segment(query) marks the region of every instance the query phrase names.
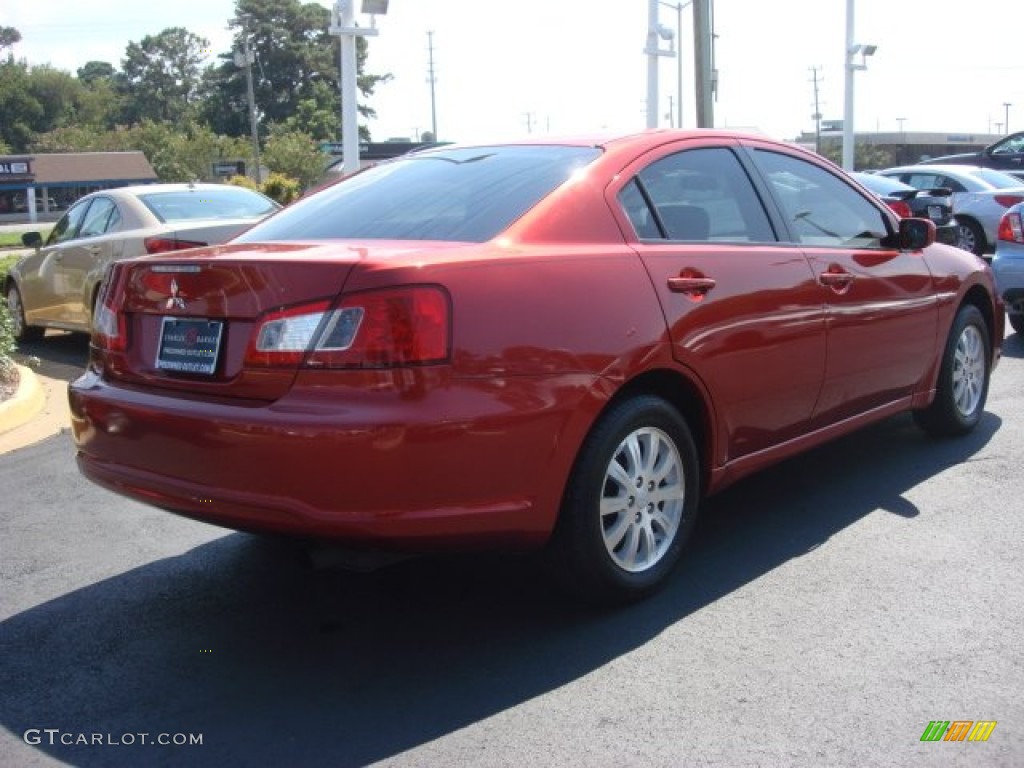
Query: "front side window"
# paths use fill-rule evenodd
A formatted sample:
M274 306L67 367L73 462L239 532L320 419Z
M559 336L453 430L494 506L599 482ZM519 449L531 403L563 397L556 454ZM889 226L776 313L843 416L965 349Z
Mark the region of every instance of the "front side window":
M836 246L846 248L880 248L890 232L885 217L879 208L835 175L815 164L783 153L765 150L755 150L754 157L773 190L790 230L797 242L814 246Z
M776 239L767 215L750 180L736 156L728 148L702 148L682 151L660 159L647 167L620 193L619 200L641 239L663 238L675 241L770 242Z
M459 148L413 154L370 168L295 203L277 215L253 227L234 242L346 239L423 240L481 242L493 239L538 202L599 155L598 148L555 145Z

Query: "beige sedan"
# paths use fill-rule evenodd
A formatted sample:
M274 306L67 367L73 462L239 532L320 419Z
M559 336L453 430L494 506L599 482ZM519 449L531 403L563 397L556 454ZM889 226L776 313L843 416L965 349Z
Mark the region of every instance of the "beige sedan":
M131 186L94 192L78 200L57 223L44 242L38 232L27 232L22 238L25 245L36 249L11 267L3 286L18 341L39 339L47 328L89 332L93 306L108 265L114 260L226 242L281 207L258 192L230 185L190 183Z

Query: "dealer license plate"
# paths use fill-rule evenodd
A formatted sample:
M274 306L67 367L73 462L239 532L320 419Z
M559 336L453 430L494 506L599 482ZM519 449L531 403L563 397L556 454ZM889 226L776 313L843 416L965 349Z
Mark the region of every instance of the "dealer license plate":
M156 367L163 370L192 374L211 375L215 373L223 329L223 322L205 319L164 317L162 322Z
M943 214L943 210L942 206L938 206L930 205L927 210L930 219L941 222L944 218Z

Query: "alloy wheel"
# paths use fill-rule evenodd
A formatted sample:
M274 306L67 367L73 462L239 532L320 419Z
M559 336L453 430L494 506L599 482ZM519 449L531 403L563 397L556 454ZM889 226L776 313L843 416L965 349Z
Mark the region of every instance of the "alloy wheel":
M659 429L648 427L635 430L624 438L616 450L606 470L601 500L601 522L604 544L613 561L626 572L636 573L650 569L662 559L674 541L682 519L686 495L685 473L682 459L673 441Z

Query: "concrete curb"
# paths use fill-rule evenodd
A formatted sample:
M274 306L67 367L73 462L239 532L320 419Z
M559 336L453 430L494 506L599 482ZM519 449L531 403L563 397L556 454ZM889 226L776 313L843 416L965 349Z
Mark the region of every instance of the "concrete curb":
M30 421L43 410L46 400L45 392L37 376L31 369L18 365L19 377L19 386L14 396L0 403L0 434L10 431Z

